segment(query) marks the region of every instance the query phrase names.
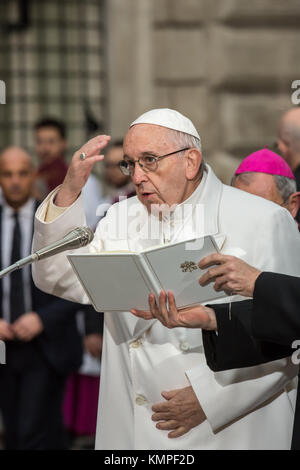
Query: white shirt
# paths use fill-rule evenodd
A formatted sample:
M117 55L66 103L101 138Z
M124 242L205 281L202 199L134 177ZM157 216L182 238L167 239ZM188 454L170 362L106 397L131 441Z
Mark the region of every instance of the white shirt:
M14 216L15 210L7 204L3 197L2 212L2 222L1 245L2 263L1 270L11 264L11 258L13 235L15 221ZM21 258L29 255L31 251L31 247L33 226L33 217L35 206L35 200L30 198L18 211L21 234ZM25 311L28 312L32 310L31 291L31 274L30 267L26 266L22 271L24 291ZM4 277L2 281L3 289L2 307L3 317L8 323L10 320L10 275Z
M102 192L102 188L100 183L95 175L91 174L82 190L83 202L84 208L87 224L90 227L94 230L100 218L97 214L97 210L99 205L107 203L107 200L103 197Z

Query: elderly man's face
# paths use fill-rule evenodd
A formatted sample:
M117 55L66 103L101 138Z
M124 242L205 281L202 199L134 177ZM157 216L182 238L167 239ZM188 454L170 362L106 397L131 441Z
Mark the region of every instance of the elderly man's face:
M169 206L183 202L190 194L190 182L187 178L186 162L183 153L179 153L165 158L159 161L156 172L146 172L136 163L135 170L132 180L135 185L138 198L147 208L150 213L151 205L159 205L166 204ZM161 156L180 149L172 137L172 132L165 128L160 126L147 124L139 124L130 128L125 138L123 148L125 158L132 160L136 160L145 154L157 156Z
M278 204L281 205L283 202L281 195L279 194L274 180L273 175L262 173L255 173L255 172L249 175L249 179L246 183L242 177L237 177L234 183L234 187L255 195L259 196Z
M247 176L246 180L243 180L243 174L235 179L234 187L255 195L262 197L282 206L288 210L291 214L294 219L298 212L300 205L300 192L295 192L290 195L287 201L283 201L282 196L279 194L273 175L253 172Z

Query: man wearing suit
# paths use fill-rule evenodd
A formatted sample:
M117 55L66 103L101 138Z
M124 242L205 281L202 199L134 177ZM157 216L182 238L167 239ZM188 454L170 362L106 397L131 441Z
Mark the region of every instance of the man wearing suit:
M23 270L18 270L0 281L0 339L6 342L6 364L0 366L0 407L3 417L5 432L5 449L56 449L64 447L63 430L61 415L61 406L65 380L70 371L75 370L80 366L82 355L81 339L77 331L75 316L78 305L54 297L44 293L34 286L31 275L29 266ZM0 157L0 183L3 194L3 204L0 208L0 223L1 241L0 260L2 268L29 254L32 240L34 214L38 204L31 196L35 174L29 155L23 149L12 147L3 151Z

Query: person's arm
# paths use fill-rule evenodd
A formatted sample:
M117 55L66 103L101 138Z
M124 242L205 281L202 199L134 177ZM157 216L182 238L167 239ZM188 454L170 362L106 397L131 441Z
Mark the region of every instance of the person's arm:
M228 314L226 314L226 306L216 306L216 313L218 320L219 337L213 334L203 333L209 363L215 371L228 368L239 361L237 355L239 350L247 352L246 344L248 344L249 357L246 361L241 354L240 365L251 364L251 358L258 361L260 356L250 355L249 338L252 337L252 343L258 351L263 352L261 359L283 354L285 349L279 345L286 346L287 353L294 340L300 339L300 316L299 312L300 294L300 278L287 275L269 272L261 272L238 258L219 254L213 254L203 259L198 265L203 268L213 266L199 280L201 286L213 281L216 290L224 290L228 292L238 292L244 296L253 296L253 303L246 304L245 309L242 303L232 304L233 317L230 323ZM221 354L225 347L231 355L226 363ZM233 335L240 340L231 342ZM218 348L220 353L216 356Z
M94 308L91 306L85 306L83 310L84 314L85 334L85 335L96 334L103 334L104 318L104 313L102 312L96 312Z
M298 367L292 364L290 357L250 367L240 368L212 373L209 368L200 365L186 372L192 386L213 430L216 430L249 413L284 390L285 385L298 373ZM279 271L296 275L300 275L300 266L299 261L295 254L300 252L300 240L298 231L292 218L286 211L274 205L273 210L269 212L256 228L256 235L252 243L252 255L247 259L261 271Z
M252 318L252 331L254 336L260 340L276 342L283 345L290 346L294 340L300 339L300 278L296 277L268 272L263 272L255 284L254 295L254 306Z
M203 342L207 363L213 371L218 371L243 367L248 367L290 356L293 351L290 347L281 345L268 341L261 341L253 336L252 329L253 307L253 300L248 300L239 302L201 306L200 305L178 310L176 304L173 292L161 292L157 306L154 294L149 294L149 311L141 311L133 309L131 311L135 316L148 320L157 319L167 328L185 327L202 329ZM254 292L254 284L250 287L247 269L253 269L243 261L235 258L233 264L235 268L234 274L239 275L240 284L242 280L240 273L243 268L245 280L248 289ZM268 332L272 327L272 313L270 317L259 310L258 318ZM264 293L264 282L260 282L259 286L262 302L256 301L257 308L264 309L267 305ZM217 254L216 262L223 261L223 269L227 261L232 263L232 257ZM288 279L295 279L288 276L280 275L279 278ZM165 302L168 297L168 308ZM279 330L283 330L281 324ZM269 275L263 278L268 279ZM263 276L260 274L259 279Z
M225 368L232 370L220 371L213 374L206 364L201 364L185 372L201 406L203 411L214 432L249 413L283 391L285 386L297 373L298 369L287 356L291 354L289 350L280 351L279 356L285 358L266 363L264 359L270 360L274 352L276 358L279 350L274 351L271 344L271 351L261 351L256 341L251 338L250 327L249 304L244 304L248 315L246 324L237 326L246 340L249 351L242 345L247 367L242 368L240 363L232 369L233 361L238 360L238 350L230 345L230 351L226 345L229 338L225 337L225 346L222 350L222 355L229 355L228 359L218 357L218 360L225 362ZM254 246L255 240L253 240L253 262L263 269L280 269L300 274L300 266L294 254L300 252L300 238L293 221L286 211L278 208L274 204L274 210L264 221L257 229L257 247ZM245 266L250 268L250 279L247 268L242 276L232 279L232 257L217 256L224 258L222 266L211 269L207 276L214 280L217 273L220 288L229 283L229 292L237 292L241 294L252 295L255 281L261 272L238 259ZM174 326L174 322L186 320L194 325L198 324L199 318L210 327L214 322L211 315L203 308L196 307L184 317L177 312L173 307L168 314L163 304L164 296L160 298L160 306L154 306L154 298L149 300L151 313L132 310L134 314L146 319L157 318L167 327ZM235 328L237 324L233 323L229 325L232 340L234 341L236 333ZM230 274L228 278L223 265L227 262L230 257ZM254 356L255 361L264 363L250 367ZM240 302L232 304L233 310L240 308ZM266 239L266 233L272 233L272 242ZM228 303L223 313L229 316ZM282 252L282 246L288 246L289 249ZM209 307L218 309L218 304L214 304ZM211 333L213 339L215 340L215 333ZM216 368L216 359L212 363ZM213 351L216 345L211 344Z
M293 353L293 350L289 347L265 341L261 341L254 337L252 333L252 326L253 304L253 300L245 300L247 301L236 302L231 305L231 311L229 314L229 304L222 304L210 306L215 312L217 327L217 333L213 331L202 330L203 345L208 366L214 371L219 371L252 366L287 357Z
M163 396L167 401L157 404L152 408L155 413L152 417L153 420L164 420L166 421L157 425L159 429L170 429L170 419L180 423L180 428L171 432L168 437L176 437L185 433L190 429L207 419L215 431L226 423L221 424L224 413L222 405L235 391L240 398L235 400L232 406L233 413L238 413L238 409L243 406L246 414L245 404L249 404L248 391L252 397L250 401L252 407L255 400L261 400L260 404L267 400L268 392L274 394L279 391L289 379L295 375L295 369L288 366L285 359L281 363L273 361L271 367L252 368L248 367L280 358L284 358L291 354L290 350L284 347L268 344L262 346L260 342L251 337L251 321L252 301L235 302L231 307L231 313L229 317L229 304L219 304L203 306L199 305L180 310L177 309L174 294L170 292L160 292L158 305L153 294L149 294L149 311L131 310L133 314L146 320L158 319L166 328L185 327L207 329L203 332L205 353L208 364L213 371L222 371L235 368L226 376L212 375L205 365L186 372L192 386L179 390L163 392ZM213 403L207 397L214 391L217 395L218 403ZM246 367L245 372L237 370L240 367ZM172 417L165 420L165 413ZM204 385L209 379L209 387ZM265 382L259 379L263 377ZM203 402L199 398L201 394ZM168 298L168 307L166 302Z
M57 240L76 227L86 225L85 216L82 201L81 190L88 178L95 163L103 159L103 156L97 154L107 143L110 137L104 136L99 136L92 139L85 144L74 154L66 176L62 185L54 190L45 200L36 212L33 242L33 252ZM50 294L80 303L88 303L88 299L65 255L71 251L61 253L53 257L34 263L32 271L34 282L38 288ZM101 249L101 238L94 242L97 249ZM90 243L89 248L82 248L80 252L85 252L92 248ZM79 157L83 152L85 156L84 161Z
M88 303L88 299L66 256L71 251L66 251L56 255L37 262L33 264L32 269L33 280L37 288L49 294L55 295L64 299L80 303ZM39 207L36 212L32 250L34 252L61 238L76 227L85 225L85 218L81 196L69 207L51 222L45 222L45 215L59 188L50 194ZM85 247L75 251L78 252L87 252L89 248Z
M102 149L106 146L110 139L110 136L104 135L100 135L91 139L87 142L77 151L74 154L66 175L62 184L55 198L55 204L60 207L68 207L74 203L85 185L91 173L95 163L103 160L104 156L99 154Z
M48 297L48 302L42 306L36 309L36 312L40 318L42 322L43 326L43 330L45 334L50 335L61 325L61 326L69 323L71 318L75 316L79 308L78 304L68 301L50 296L44 293L39 293Z
M84 345L86 350L94 357L100 359L102 351L103 336L104 318L104 313L100 312L96 312L92 306L88 305L83 308L84 318L84 328L85 332L84 337Z

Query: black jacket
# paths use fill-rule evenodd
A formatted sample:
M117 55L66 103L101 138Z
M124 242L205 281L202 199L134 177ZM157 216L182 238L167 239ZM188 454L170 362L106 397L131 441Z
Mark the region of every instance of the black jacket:
M31 279L32 310L38 314L43 324L44 328L43 332L30 342L38 352L42 354L49 365L60 375L66 375L70 372L76 370L80 367L82 359L82 340L78 332L76 322L76 313L79 308L78 304L67 301L45 293L40 290L36 287ZM2 318L2 283L0 280L0 318ZM0 232L2 235L2 208L0 205ZM2 264L0 248L0 267Z
M253 296L253 301L249 300L233 303L231 311L231 321L228 314L228 304L212 305L211 307L215 310L218 328L218 334L203 330L203 339L205 354L209 367L215 371L251 366L289 356L295 352L291 344L296 340L300 340L300 278L272 273L262 273L257 279ZM300 389L298 385L296 409L292 445L292 449L300 449Z

